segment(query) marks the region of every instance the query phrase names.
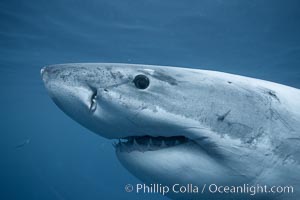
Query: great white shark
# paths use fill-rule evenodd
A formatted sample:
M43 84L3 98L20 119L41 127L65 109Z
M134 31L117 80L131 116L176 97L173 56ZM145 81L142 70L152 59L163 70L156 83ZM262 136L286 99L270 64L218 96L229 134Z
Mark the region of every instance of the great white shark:
M182 185L189 184L200 186L212 184L220 186L260 185L277 186L293 186L293 193L261 193L251 196L247 194L236 194L212 193L207 189L202 193L169 193L168 196L175 199L227 199L241 199L245 197L260 199L295 199L300 198L300 126L300 90L295 88L263 80L220 72L187 68L133 64L97 63L54 64L41 69L42 78L50 96L58 107L73 119L85 127L103 137L110 139L121 139L115 145L117 157L124 167L145 183L152 184L171 185L177 183Z

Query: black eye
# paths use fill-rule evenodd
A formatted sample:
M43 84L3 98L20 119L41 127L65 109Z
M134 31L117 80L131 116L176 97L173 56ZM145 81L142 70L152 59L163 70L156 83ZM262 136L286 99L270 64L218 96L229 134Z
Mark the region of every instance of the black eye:
M135 85L138 89L145 89L149 86L150 82L147 76L143 75L137 75L134 79L133 81Z

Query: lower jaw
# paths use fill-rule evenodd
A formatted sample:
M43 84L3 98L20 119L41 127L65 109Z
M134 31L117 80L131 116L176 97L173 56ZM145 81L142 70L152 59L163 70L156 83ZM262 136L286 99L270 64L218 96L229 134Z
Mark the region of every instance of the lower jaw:
M183 136L162 137L162 136L155 137L149 136L137 136L139 137L131 136L133 137L128 137L123 139L119 139L119 141L114 143L113 144L113 145L116 149L116 151L123 152L128 152L137 151L141 152L152 151L156 151L173 147L184 144L192 143L192 140L189 139Z

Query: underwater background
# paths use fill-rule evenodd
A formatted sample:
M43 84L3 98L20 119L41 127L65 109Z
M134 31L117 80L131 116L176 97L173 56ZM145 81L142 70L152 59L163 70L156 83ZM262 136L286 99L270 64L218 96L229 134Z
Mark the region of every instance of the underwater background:
M122 167L115 155L112 141L102 138L82 127L57 108L47 94L40 77L40 70L43 66L58 63L83 62L108 62L135 63L180 66L222 71L276 82L295 87L300 89L300 1L296 0L191 0L187 1L173 0L80 0L0 0L0 153L0 199L6 200L15 199L45 200L120 199L168 199L159 195L126 193L123 187L128 183L141 183Z

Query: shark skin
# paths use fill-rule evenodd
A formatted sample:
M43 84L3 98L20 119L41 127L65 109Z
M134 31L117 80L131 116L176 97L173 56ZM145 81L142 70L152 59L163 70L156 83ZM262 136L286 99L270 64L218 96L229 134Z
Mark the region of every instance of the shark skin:
M49 95L60 109L74 120L98 135L110 139L119 139L119 142L114 144L118 159L126 169L145 183L150 184L156 183L171 186L177 183L181 185L191 184L199 186L199 191L205 185L239 186L244 185L293 186L293 193L262 193L251 195L245 193L235 194L213 193L207 190L202 193L178 193L170 192L166 195L173 199L290 199L299 199L300 169L300 89L262 80L220 72L186 68L137 64L99 63L72 63L47 66L41 70L42 78Z

